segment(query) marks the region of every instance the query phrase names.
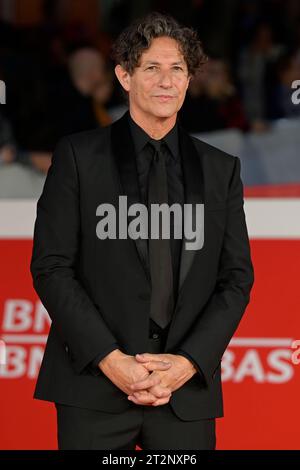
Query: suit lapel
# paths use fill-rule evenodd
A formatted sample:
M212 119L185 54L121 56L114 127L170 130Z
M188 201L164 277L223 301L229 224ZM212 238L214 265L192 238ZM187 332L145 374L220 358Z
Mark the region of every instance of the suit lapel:
M191 138L187 132L179 125L179 137L180 149L182 160L183 177L185 190L185 204L192 204L192 212L183 211L186 218L192 216L192 220L195 220L196 204L204 204L204 181L202 167L199 155ZM187 250L185 245L189 240L183 235L181 254L180 269L179 286L178 299L182 292L183 286L189 274L197 252L197 250Z
M135 151L128 120L128 110L122 117L112 125L112 134L111 136L113 152L118 169L120 186L120 194L126 195L128 207L133 204L142 202L138 179ZM145 271L147 277L150 283L150 272L147 248L147 240L143 239L136 239L131 241L133 241L136 247L137 253ZM132 218L128 216L128 226Z

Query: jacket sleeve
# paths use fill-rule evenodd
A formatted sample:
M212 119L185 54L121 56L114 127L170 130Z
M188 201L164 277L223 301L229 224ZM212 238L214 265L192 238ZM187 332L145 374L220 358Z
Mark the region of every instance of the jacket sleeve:
M185 357L193 364L197 371L196 376L198 379L199 380L203 382L204 378L203 372L201 371L199 366L194 360L191 356L184 351L183 350L179 350L175 352L176 355L180 355Z
M217 277L214 291L185 338L178 348L184 351L190 355L203 373L206 383L210 382L235 331L250 300L250 293L254 280L254 273L250 253L250 247L243 206L243 186L240 175L240 159L235 156L235 163L228 191L226 224Z
M87 365L99 354L99 350L104 350L117 341L105 322L101 314L87 293L77 276L76 269L80 239L79 181L74 152L69 138L63 137L56 146L44 186L43 191L37 203L37 213L34 230L33 248L30 268L33 280L33 286L49 314L56 330L59 334L63 345L69 353L70 363L75 373L80 374Z
M120 346L116 343L110 344L107 348L97 355L95 359L89 364L89 368L92 374L96 376L102 374L102 372L100 368L98 366L99 362L111 352L116 349L120 349Z

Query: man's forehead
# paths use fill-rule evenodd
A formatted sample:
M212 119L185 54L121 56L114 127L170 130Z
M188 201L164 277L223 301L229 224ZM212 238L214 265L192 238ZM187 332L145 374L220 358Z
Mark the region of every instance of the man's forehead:
M140 62L144 64L145 65L152 64L156 65L160 65L162 63L166 63L165 58L163 61L158 59L157 57L156 57L152 59L150 58L146 58ZM186 62L182 59L174 60L174 58L170 58L170 63L173 65L184 65L185 63Z
M182 53L179 49L165 47L155 48L150 48L142 53L140 59L140 64L146 64L150 63L154 64L167 63L165 62L171 63L175 63L179 65L183 65L186 64L185 60Z

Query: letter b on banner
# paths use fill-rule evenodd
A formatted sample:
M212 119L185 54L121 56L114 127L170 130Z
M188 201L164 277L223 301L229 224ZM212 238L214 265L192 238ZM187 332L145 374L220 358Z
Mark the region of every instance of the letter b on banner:
M4 341L0 339L0 366L6 364L6 346Z
M0 80L0 104L6 104L6 86L4 81Z

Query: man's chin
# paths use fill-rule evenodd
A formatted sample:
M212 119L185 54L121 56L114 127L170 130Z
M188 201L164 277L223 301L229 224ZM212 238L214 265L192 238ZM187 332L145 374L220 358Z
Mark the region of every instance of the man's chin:
M167 119L173 117L177 112L177 110L175 109L155 109L157 110L153 110L153 115L158 118Z

